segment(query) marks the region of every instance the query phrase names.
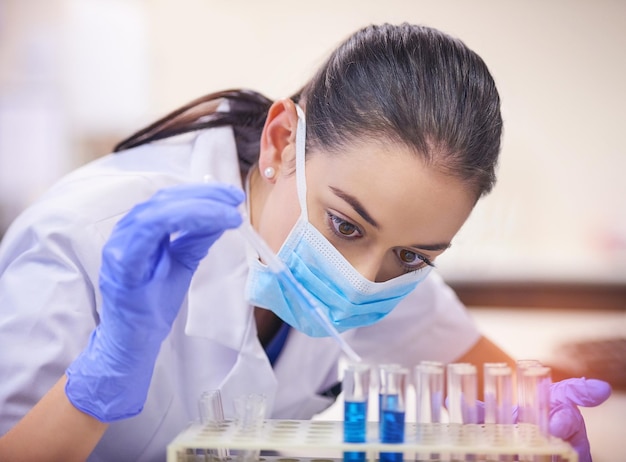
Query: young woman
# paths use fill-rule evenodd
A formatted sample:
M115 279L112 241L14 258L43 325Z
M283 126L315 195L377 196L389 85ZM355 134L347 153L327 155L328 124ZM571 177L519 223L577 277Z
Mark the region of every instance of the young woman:
M253 226L286 263L297 278L323 305L328 317L367 363L397 362L412 365L423 359L453 362L512 361L502 351L478 333L458 299L431 268L467 218L478 199L493 188L502 127L498 92L484 62L461 42L431 28L403 24L365 27L346 40L296 96L274 102L250 91L224 91L197 100L123 141L112 154L70 173L18 219L4 238L0 255L0 434L0 460L164 460L166 444L197 416L197 399L204 390L221 389L226 415L232 415L232 398L247 392L265 393L269 401L269 418L309 418L332 404L341 349L282 291L276 279L236 230L245 208ZM562 384L555 398L554 432L573 441L586 458L590 451L576 404L599 404L609 394L604 383L582 381Z

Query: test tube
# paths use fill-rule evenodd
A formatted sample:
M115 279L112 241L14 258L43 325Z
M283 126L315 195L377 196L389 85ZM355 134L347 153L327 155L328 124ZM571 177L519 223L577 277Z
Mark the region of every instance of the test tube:
M425 361L415 366L414 374L416 399L416 423L440 423L443 404L444 386L444 367L442 363Z
M224 417L223 408L220 391L218 390L210 390L202 393L198 402L199 409L200 421L203 425L216 425L224 421Z
M450 423L475 424L478 422L477 409L477 370L474 365L466 363L453 363L448 365L448 403L449 419Z
M266 404L267 400L265 394L249 393L238 396L234 399L235 423L237 428L240 432L249 436L253 436L258 435L263 425L266 411ZM237 462L255 462L259 460L260 454L260 449L256 449L242 450L237 452Z
M476 438L477 428L473 428L478 421L477 410L477 387L478 379L476 366L468 363L452 363L447 366L447 393L449 420L449 426L455 441L461 440L466 444L472 444ZM472 461L477 459L474 454L453 454L451 456L452 460L463 460Z
M524 391L522 385L522 376L525 370L531 367L542 366L539 360L533 359L524 359L516 361L516 389L517 393L518 413L518 422L525 422L526 420L524 413L524 402L525 404Z
M484 420L485 424L513 424L513 400L512 369L505 363L485 363L483 367L485 416Z
M220 391L218 389L203 392L200 397L198 403L200 419L201 424L206 426L216 431L224 421L224 416L222 400ZM212 460L226 460L229 455L228 449L222 448L217 449L207 449L204 454Z
M439 429L436 424L441 423L444 391L444 367L443 363L432 361L423 361L414 368L414 380L416 399L416 418L417 426L416 433L417 441L427 444L436 442L439 438ZM415 460L437 460L440 458L438 453L418 453Z
M539 433L542 437L548 437L549 433L549 416L551 373L551 368L544 366L532 366L522 370L521 378L521 390L522 400L519 404L520 409L522 410L520 423L535 425Z
M407 387L408 369L401 367L387 367L381 377L380 390L379 394L380 398L381 419L379 425L379 431L380 441L383 443L399 444L404 442L405 428L406 396ZM389 452L380 452L380 462L399 462L403 460L403 453Z
M384 364L378 365L377 370L378 370L376 387L377 386L379 391L378 396L378 421L381 422L382 420L382 402L383 392L387 387L388 375L391 371L395 370L402 369L402 365L395 363L390 363L388 364Z
M514 441L513 416L513 386L512 384L513 376L511 368L505 363L485 363L483 367L484 387L484 399L485 411L484 422L489 444L493 446L504 446L509 445ZM513 461L515 458L515 454L503 454L497 459L501 462Z
M342 388L344 395L344 442L355 443L365 443L367 435L367 423L368 403L370 384L370 367L362 363L350 364L346 367L342 384ZM344 462L363 462L366 458L366 452L344 452L343 456Z

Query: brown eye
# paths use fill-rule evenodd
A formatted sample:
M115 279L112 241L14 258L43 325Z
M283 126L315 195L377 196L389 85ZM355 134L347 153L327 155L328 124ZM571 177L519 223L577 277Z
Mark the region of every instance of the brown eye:
M355 226L347 222L344 221L336 226L339 233L346 236L351 236L354 232L356 230Z
M427 266L434 266L430 260L424 256L417 253L408 249L396 249L395 252L402 266L408 271L413 271L421 269Z
M362 236L360 229L355 225L337 216L327 212L327 216L329 221L329 226L332 232L341 238L350 238L348 239L358 238Z
M399 256L403 263L411 264L412 263L419 259L418 255L416 253L406 249L403 249L399 251Z

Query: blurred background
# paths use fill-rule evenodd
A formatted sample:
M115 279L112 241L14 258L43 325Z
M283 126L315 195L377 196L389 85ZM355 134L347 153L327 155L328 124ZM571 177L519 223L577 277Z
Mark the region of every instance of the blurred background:
M388 0L384 2L318 0L314 2L230 0L0 0L0 230L4 230L15 216L63 173L110 150L114 143L145 124L196 97L215 90L236 87L254 88L275 99L292 94L304 83L338 41L368 23L408 21L434 26L462 39L485 59L495 78L502 96L505 127L499 182L494 192L482 201L440 266L449 278L498 280L514 278L626 283L626 149L622 139L626 99L626 3L620 0L534 0L514 2L492 0L456 1Z
M283 0L175 0L0 0L0 236L19 213L64 173L109 152L115 142L162 115L199 96L216 90L238 87L257 89L273 99L290 95L302 85L338 42L360 27L372 23L405 21L433 26L458 37L482 56L491 70L501 93L505 128L498 183L493 193L481 201L449 251L439 259L439 269L467 304L484 330L515 355L556 361L584 374L597 357L582 365L581 342L587 346L600 340L615 341L599 353L608 365L593 374L615 373L609 378L620 388L626 372L624 343L626 336L626 147L623 140L626 100L626 2L619 0L529 0L522 2L491 0L387 0L383 2L356 0L317 0L305 3ZM614 414L589 414L591 436L599 442L594 450L611 453L611 431L626 424L624 396L620 393L602 408ZM597 460L618 460L597 452Z

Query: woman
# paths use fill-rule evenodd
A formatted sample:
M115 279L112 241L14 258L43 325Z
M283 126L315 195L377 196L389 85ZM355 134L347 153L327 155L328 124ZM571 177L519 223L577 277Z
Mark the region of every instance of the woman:
M227 416L232 414L232 398L248 391L267 394L271 418L309 418L332 403L340 349L291 301L237 231L245 206L252 224L307 289L322 302L330 319L365 361L414 364L422 359L473 362L512 360L479 334L453 293L431 269L468 216L477 200L493 188L502 124L496 87L483 61L460 42L432 29L404 24L365 27L346 40L295 97L273 102L254 92L230 91L209 95L173 113L122 142L115 153L71 173L17 220L5 237L0 258L0 325L2 429L0 459L7 460L163 460L167 443L197 416L196 402L203 390L221 389ZM584 457L589 455L582 422L569 428ZM581 415L566 392L564 413L567 426ZM608 393L604 387L589 398L588 404L600 403ZM33 351L9 357L6 351Z

